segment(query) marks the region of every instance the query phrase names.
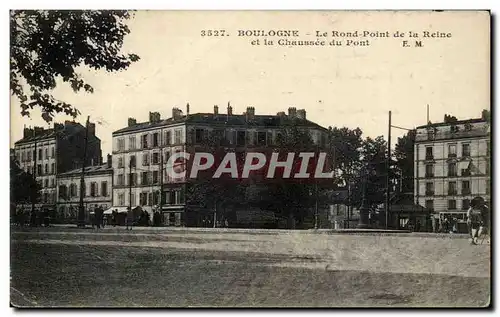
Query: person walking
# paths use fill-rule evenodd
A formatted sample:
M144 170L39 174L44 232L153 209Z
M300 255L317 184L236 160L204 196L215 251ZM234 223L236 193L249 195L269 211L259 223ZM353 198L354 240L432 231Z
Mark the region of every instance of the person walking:
M133 211L129 208L127 208L126 225L126 230L132 230L133 222Z
M472 206L468 209L467 214L467 223L470 235L470 239L471 243L472 244L476 245L478 241L478 238L482 230L482 217L480 208L472 207Z

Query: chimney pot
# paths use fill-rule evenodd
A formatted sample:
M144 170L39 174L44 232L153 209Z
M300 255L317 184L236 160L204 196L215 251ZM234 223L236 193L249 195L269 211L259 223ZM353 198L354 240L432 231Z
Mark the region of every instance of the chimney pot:
M135 118L128 118L128 127L130 127L136 125L137 122Z
M112 166L112 156L111 154L107 154L107 168L111 168Z
M297 114L297 111L295 107L289 107L288 110L288 116L291 118L295 118Z
M299 109L301 110L297 110L297 117L300 119L306 120L306 110L304 109Z
M227 114L228 116L233 115L233 110L232 106L228 106L227 109Z
M218 106L216 105L214 105L214 115L218 115Z

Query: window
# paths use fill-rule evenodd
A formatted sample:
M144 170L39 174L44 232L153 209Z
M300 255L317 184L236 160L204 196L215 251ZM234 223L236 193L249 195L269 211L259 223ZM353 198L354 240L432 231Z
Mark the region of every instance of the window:
M16 154L16 157L17 161L25 162L25 152L21 152L21 160L19 160L19 153Z
M117 138L117 143L118 151L124 151L125 149L125 139L123 138L119 138L118 140Z
M148 193L148 199L149 205L153 205L154 204L153 201L153 193Z
M471 181L462 181L462 193L463 195L467 195L471 193L470 182Z
M470 207L470 200L468 199L463 199L462 202L462 210L468 210Z
M149 153L143 153L142 160L142 165L144 166L148 166L149 164Z
M51 187L55 187L55 180L53 177L51 180Z
M38 159L42 160L43 159L43 155L41 154L43 154L42 149L39 149L38 155Z
M258 131L257 136L256 144L259 145L265 146L266 145L267 137L267 132L259 132Z
M155 194L151 196L153 196L153 203L154 205L158 205L160 204L159 197L160 199L160 195L159 194Z
M462 156L465 157L470 157L470 144L462 144Z
M118 196L118 203L120 206L124 206L125 204L125 197L124 193L119 193Z
M468 168L462 169L461 172L461 176L471 176L471 172L469 166Z
M104 182L101 182L101 196L105 197L108 196L108 190L107 186L108 186L106 181L102 181Z
M141 175L142 173L141 177L142 181L142 185L148 185L148 172L142 172Z
M160 153L157 152L153 153L152 159L152 163L155 164L159 164L159 154Z
M43 202L44 202L48 203L49 201L48 202L49 198L48 193L44 193L43 196Z
M128 184L131 185L136 185L137 183L137 174L135 173L133 173L128 175L128 181L129 179Z
M448 147L448 157L456 157L456 144L449 144Z
M141 141L141 147L144 149L148 148L148 134L144 134L143 136L142 134Z
M183 143L182 142L182 131L181 129L177 129L176 131L175 129L175 134L174 136L175 138L174 143L177 144Z
M38 176L43 175L42 164L38 164L37 169L37 174Z
M429 196L430 196L434 195L434 183L432 182L427 182L426 185L426 194L424 195Z
M51 149L51 157L54 158L55 156L55 149L53 146Z
M448 200L448 209L451 210L456 210L456 200Z
M170 158L170 152L171 151L167 150L165 152L165 158L164 163L167 163Z
M148 193L140 193L140 205L143 206L148 205Z
M129 150L135 150L136 148L136 137L134 136L130 136L129 139Z
M119 157L118 160L118 168L123 168L124 166L124 161L123 157Z
M195 129L195 143L198 144L202 143L204 140L204 134L205 130L203 129Z
M430 164L426 164L428 165L425 165L426 170L425 175L425 177L429 178L430 177L434 177L434 165Z
M124 185L124 175L122 174L118 174L117 177L117 185Z
M70 187L70 197L76 197L77 195L77 185L75 184L71 184Z
M170 145L171 143L171 131L165 131L164 134L164 145Z
M428 146L427 148L426 146L426 159L433 159L433 148L432 146Z
M425 208L431 211L435 210L434 209L434 201L432 200L426 200L425 203Z
M488 141L486 142L487 148L487 154L486 152L487 156L490 156L491 152L490 154L490 142Z
M49 165L47 164L45 164L44 169L44 174L49 174Z
M154 133L153 136L153 147L158 147L159 145L159 135L158 133Z
M30 162L31 162L32 158L32 154L31 156L32 152L30 151L29 151L27 153L27 161Z
M47 160L49 157L48 152L48 148L45 148L45 156L44 156Z
M133 209L134 206L136 206L136 197L135 193L132 193L130 197L130 203Z
M97 195L97 184L95 182L91 182L90 187L90 196L92 197L96 197Z
M67 186L65 185L60 185L59 188L59 198L66 199L68 194L67 190Z
M136 159L135 155L131 155L133 156L130 156L129 161L129 167L136 167Z
M55 168L55 163L52 163L51 166L51 173L54 174L56 173Z
M244 146L246 143L246 131L237 131L237 143L235 143L239 146Z
M448 195L456 195L457 193L457 185L455 181L453 181L448 183Z
M489 180L485 180L485 190L486 194L488 194L489 196L490 192L490 182Z
M448 166L448 176L453 177L453 176L457 176L457 164L455 163L449 163Z
M157 171L153 171L152 177L153 175L152 180L153 184L157 184L159 181L159 172Z

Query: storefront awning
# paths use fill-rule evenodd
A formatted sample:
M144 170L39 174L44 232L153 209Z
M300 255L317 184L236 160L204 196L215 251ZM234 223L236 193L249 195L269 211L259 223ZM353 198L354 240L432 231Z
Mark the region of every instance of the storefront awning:
M127 213L128 211L127 207L110 207L110 208L104 211L103 213L106 215L112 214L115 209L118 213Z

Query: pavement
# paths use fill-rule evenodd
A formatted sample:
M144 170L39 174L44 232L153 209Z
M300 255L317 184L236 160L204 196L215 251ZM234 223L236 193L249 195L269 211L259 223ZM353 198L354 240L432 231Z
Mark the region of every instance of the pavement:
M384 232L380 233L294 230L262 230L195 228L136 228L132 231L111 227L99 230L85 230L61 226L51 228L13 229L11 235L11 301L13 305L23 307L41 306L72 307L122 307L126 306L169 307L366 307L483 307L490 304L490 244L472 245L462 235L446 235Z

